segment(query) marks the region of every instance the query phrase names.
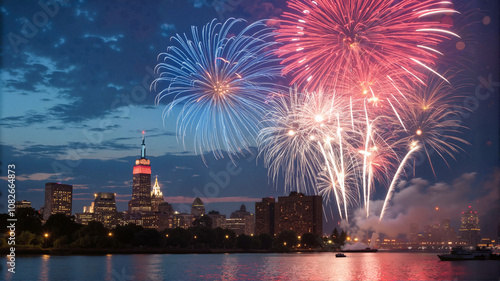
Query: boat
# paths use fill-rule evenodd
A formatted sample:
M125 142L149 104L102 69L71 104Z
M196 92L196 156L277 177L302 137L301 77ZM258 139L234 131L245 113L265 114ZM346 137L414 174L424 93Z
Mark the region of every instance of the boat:
M368 247L368 248L363 249L351 250L343 250L340 252L359 252L363 253L370 252L376 252L379 250L377 249L373 249Z
M339 257L346 257L346 255L342 253L338 253L334 256Z
M464 249L460 246L456 247L454 247L451 249L449 254L447 254L437 255L441 261L449 261L472 260L485 260L492 259L495 257L492 255L492 251L493 250L484 248L482 249L478 249L475 251L471 251Z

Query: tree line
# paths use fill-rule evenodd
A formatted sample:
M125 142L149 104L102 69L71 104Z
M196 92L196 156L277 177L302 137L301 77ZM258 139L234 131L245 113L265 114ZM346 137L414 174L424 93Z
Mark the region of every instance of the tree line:
M161 231L140 226L135 224L119 225L109 230L100 222L92 221L85 225L76 223L73 218L60 214L51 215L46 222L42 225L42 216L34 208L18 208L16 212L16 245L30 248L56 248L61 249L70 248L107 249L127 249L140 247L194 249L227 249L289 251L293 249L306 249L337 248L344 244L347 236L343 230L340 234L336 228L329 237L320 237L310 233L298 234L290 230L283 231L275 236L267 234L262 234L251 236L242 234L237 236L233 230L219 228L212 228L212 223L210 217L204 216L194 221L193 226L187 229L181 228L166 229ZM2 227L5 231L7 228L7 214L0 214ZM6 239L8 232L0 240L0 247L7 247Z

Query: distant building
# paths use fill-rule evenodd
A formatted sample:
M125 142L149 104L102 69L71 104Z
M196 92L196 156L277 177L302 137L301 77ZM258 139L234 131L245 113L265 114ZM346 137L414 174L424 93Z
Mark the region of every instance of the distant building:
M462 212L461 221L461 225L459 231L459 238L460 242L466 245L475 247L481 240L479 223L479 219L476 210L474 212L470 205L466 211Z
M176 212L173 214L172 221L172 228L176 228L178 227L186 229L193 226L193 223L195 219L195 216L191 214L181 213Z
M157 217L157 222L156 224L159 231L161 231L168 228L172 228L173 227L172 222L173 224L172 220L174 213L174 212L172 207L173 206L166 202L162 202L164 203L159 204L158 208Z
M192 215L196 218L198 218L204 215L205 215L205 209L204 205L202 201L199 197L196 197L193 202L191 208L191 215Z
M160 187L158 183L158 176L156 176L155 183L151 192L151 208L153 212L158 212L158 208L160 204L164 203L164 199L163 194L160 189Z
M279 233L285 230L293 230L299 235L306 233L311 233L320 236L322 235L323 222L322 197L317 195L313 196L307 196L301 193L291 192L289 196L285 197L278 197L279 212L278 233Z
M277 233L279 214L279 209L278 204L274 198L263 198L261 202L255 202L255 234L257 235L265 233L273 236Z
M410 243L418 243L419 241L419 236L418 225L415 223L411 223L410 226L410 233L409 237Z
M212 222L212 228L218 228L218 227L222 228L226 228L226 215L222 215L217 211L211 211L206 215L211 218Z
M141 148L141 157L137 159L133 168L133 183L132 198L128 204L128 212L125 213L125 221L128 223L134 223L142 226L146 228L155 228L156 216L152 211L151 192L151 168L150 161L146 157L146 152L145 139L143 134Z
M83 213L94 213L94 201L93 203L92 201L90 206L84 206L83 209Z
M133 168L133 183L132 198L129 202L128 208L129 214L143 213L151 211L151 171L150 160L146 159L146 154L145 139L143 134L142 140L141 151L141 155L140 159L137 159Z
M46 221L51 215L60 213L70 217L72 213L72 195L73 187L72 185L57 183L45 183L45 198L43 218Z
M227 218L225 223L226 225L226 229L232 230L237 235L245 234L248 235L252 235L250 234L245 233L246 227L246 219L244 218Z
M91 213L85 212L83 213L75 213L75 222L80 224L87 225L91 221L95 221L94 213Z
M255 231L255 223L254 214L247 212L244 204L242 204L239 210L232 212L230 216L230 219L226 219L226 228L230 229L236 232L237 235L242 234L249 235L253 235ZM243 229L239 229L242 225ZM240 224L243 222L243 225Z
M116 226L118 223L118 214L116 206L115 197L115 193L101 193L95 193L94 208L94 214L95 220L102 223L105 227L110 228Z
M15 207L16 209L23 208L31 208L32 206L30 201L23 200L21 201L16 201L15 203Z

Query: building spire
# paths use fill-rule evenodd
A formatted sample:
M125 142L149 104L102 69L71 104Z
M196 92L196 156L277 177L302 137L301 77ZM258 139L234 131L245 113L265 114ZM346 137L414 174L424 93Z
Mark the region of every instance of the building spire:
M145 139L145 133L146 132L142 131L142 137L141 154L141 159L145 159L146 158L146 154Z
M163 195L160 189L160 187L158 183L158 179L157 176L158 178L157 174L156 177L155 183L153 187L153 189L151 193L152 196L156 196L163 197Z

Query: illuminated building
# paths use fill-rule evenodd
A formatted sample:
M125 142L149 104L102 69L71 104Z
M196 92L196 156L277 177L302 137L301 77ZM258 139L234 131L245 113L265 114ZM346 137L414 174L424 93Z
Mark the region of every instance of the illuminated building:
M162 203L164 203L164 199L163 194L160 189L160 187L158 183L158 178L156 175L155 183L151 192L151 210L154 212L158 212L159 205Z
M255 234L257 235L265 233L274 236L277 232L278 225L279 211L278 205L275 198L263 198L261 202L255 202Z
M110 228L116 226L118 223L118 215L116 207L115 197L115 193L94 193L95 198L94 203L94 214L95 220L102 223L105 227Z
M21 201L16 201L15 203L15 207L16 209L23 208L31 208L32 206L30 201L23 200Z
M186 229L193 226L193 223L195 219L194 215L190 214L182 213L175 212L172 218L172 228L176 228L178 227Z
M157 220L156 227L157 225L158 231L161 231L168 228L172 228L173 227L172 222L172 217L174 213L172 206L168 203L167 202L163 202L158 205Z
M205 215L205 208L203 203L199 197L198 197L194 199L194 200L191 207L191 215L192 215L196 218L198 218L204 215Z
M133 168L133 183L132 198L129 202L128 210L130 215L132 215L135 213L142 213L151 211L151 170L150 161L146 157L146 151L144 133L142 138L141 153L141 158L136 160L135 165Z
M83 208L83 212L86 213L94 213L94 201L93 203L92 201L90 206L84 206Z
M71 216L72 210L72 192L73 186L65 184L57 183L45 183L45 202L44 206L43 219L46 221L51 215L59 213L63 214L67 216Z
M85 212L83 213L75 213L75 222L80 224L87 225L91 221L95 221L94 213Z
M279 210L278 233L287 230L291 230L300 235L307 233L311 233L320 236L322 235L322 217L323 213L322 208L322 196L307 196L301 193L291 192L289 196L285 197L279 197L278 200Z
M128 204L128 211L125 217L128 223L134 223L142 226L146 228L156 228L155 224L157 221L156 215L152 212L151 191L151 168L150 161L146 157L146 150L144 132L143 133L141 151L141 157L137 159L133 168L133 183L132 198Z
M226 228L226 215L222 215L217 211L211 211L206 215L211 218L212 222L212 228L218 228L218 227L222 228Z
M247 234L245 233L246 225L246 220L243 218L230 218L226 219L226 229L232 230L236 235Z
M233 230L237 235L241 234L250 235L254 235L255 226L254 215L251 213L246 211L246 208L244 204L242 204L239 210L232 212L229 219L226 219L226 228Z
M460 242L466 245L475 247L481 240L479 223L479 219L477 213L469 206L466 211L462 212L461 221L461 225L459 231L459 238Z

